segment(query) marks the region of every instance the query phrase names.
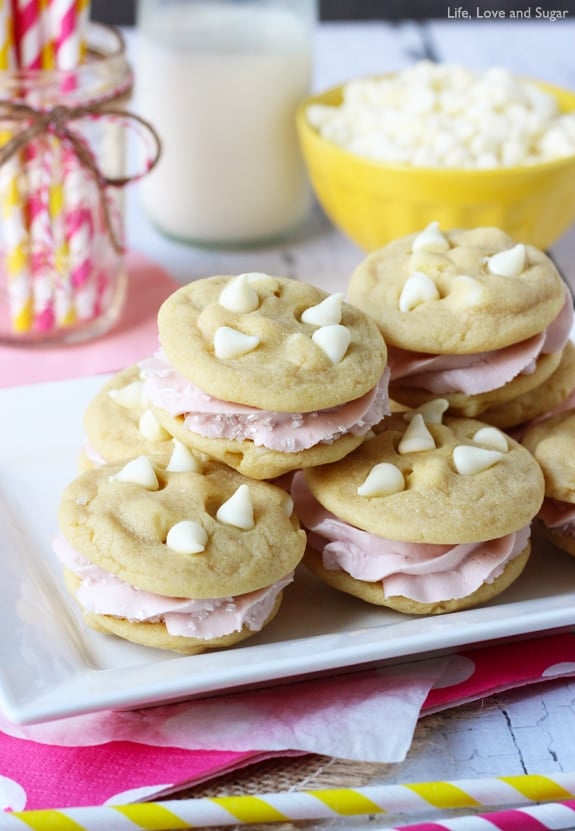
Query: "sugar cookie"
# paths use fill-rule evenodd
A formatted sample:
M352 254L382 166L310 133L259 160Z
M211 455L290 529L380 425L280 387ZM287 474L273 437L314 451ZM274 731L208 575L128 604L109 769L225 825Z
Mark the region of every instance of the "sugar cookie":
M83 423L85 438L80 464L81 469L143 454L151 454L168 459L173 449L172 437L158 420L146 399L138 365L134 364L112 375L89 402L84 412Z
M411 614L435 614L467 608L491 599L512 583L523 570L530 552L530 525L543 500L544 485L541 470L529 452L498 429L477 420L441 417L441 406L435 412L394 414L383 421L381 431L342 461L295 474L292 489L297 514L308 533L309 547L305 560L310 569L334 587L373 603Z
M343 294L328 294L313 286L289 278L253 273L234 276L214 276L188 284L171 295L161 307L157 318L161 351L142 364L146 393L162 426L183 442L256 479L271 479L293 470L340 459L364 441L365 434L388 413L386 346L375 322L343 299Z
M538 515L538 527L556 546L575 557L575 409L569 409L541 421L527 430L521 442L533 455L542 468L545 481L545 498L544 503Z
M63 565L68 587L80 605L89 626L141 644L193 654L204 650L233 644L261 630L278 612L282 595L304 553L305 535L293 511L293 503L286 491L267 482L250 480L228 467L217 462L205 462L199 470L193 457L187 466L176 453L165 466L143 455L122 463L107 464L84 472L64 489L59 508L60 533L53 546Z
M348 288L351 302L375 318L388 345L391 398L411 408L439 395L449 400L449 413L488 420L492 412L498 427L516 427L523 415L524 397L539 390L529 402L530 418L545 412L545 385L559 368L573 321L573 305L565 284L550 258L536 247L517 243L501 230L492 227L444 231L435 222L421 232L396 240L362 260L352 276ZM506 408L521 397L523 404ZM444 241L441 250L437 245L438 236Z

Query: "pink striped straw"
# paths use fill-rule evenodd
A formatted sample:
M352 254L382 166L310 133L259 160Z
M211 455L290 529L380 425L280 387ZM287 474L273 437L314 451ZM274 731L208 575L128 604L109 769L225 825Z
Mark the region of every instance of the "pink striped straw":
M98 313L98 289L95 283L94 236L97 230L95 221L98 213L91 204L91 192L93 185L70 150L63 149L63 199L61 216L53 218L63 227L63 245L67 256L69 272L64 283L58 286L59 296L65 295L72 310L74 320L89 320ZM70 71L62 83L62 92L73 92L77 85L77 78L74 71L83 61L86 48L85 32L88 6L87 0L51 0L50 6L56 53L56 63L59 70Z
M28 229L34 305L34 328L39 331L48 331L53 328L54 322L52 271L49 254L53 249L53 245L48 202L49 198L50 166L48 141L43 139L27 145L24 152L24 158L29 188L27 207L28 213ZM15 34L19 65L22 70L38 71L50 67L45 64L50 61L50 39L46 35L43 0L15 0ZM27 97L35 106L40 102L33 100L39 96L34 90L26 89Z
M549 803L491 812L461 816L438 821L419 823L389 828L388 831L565 831L575 828L575 799L561 802Z

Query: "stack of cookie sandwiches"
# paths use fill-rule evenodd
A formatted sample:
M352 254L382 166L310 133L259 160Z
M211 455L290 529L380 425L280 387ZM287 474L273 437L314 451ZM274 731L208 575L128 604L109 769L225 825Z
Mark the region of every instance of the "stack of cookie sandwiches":
M229 646L261 630L274 617L300 563L335 589L375 605L414 615L441 614L485 603L511 585L522 573L531 551L531 524L544 505L545 481L538 453L512 435L567 405L575 386L575 349L569 339L573 318L571 299L553 262L539 249L517 243L496 228L443 231L436 222L419 233L398 240L364 258L350 278L349 298L291 279L256 272L203 278L177 289L159 308L158 319L159 348L152 356L113 375L85 409L85 440L80 475L62 494L56 552L62 562L68 586L90 627L140 643L189 653Z
M573 320L573 304L565 284L550 258L535 247L514 242L507 234L493 227L444 231L434 222L421 232L396 240L362 260L349 282L349 300L375 319L388 345L391 399L412 408L441 395L448 403L449 414L477 418L506 430L522 426L562 404L575 389L575 348L569 338Z
M159 351L147 360L114 374L90 402L84 414L85 444L80 462L81 474L62 495L55 551L63 564L67 585L91 628L151 646L190 653L231 645L261 630L272 619L304 553L306 537L285 487L270 481L314 465L339 460L357 447L388 414L387 348L375 321L336 295L290 279L255 273L202 279L175 292L162 306L158 315Z

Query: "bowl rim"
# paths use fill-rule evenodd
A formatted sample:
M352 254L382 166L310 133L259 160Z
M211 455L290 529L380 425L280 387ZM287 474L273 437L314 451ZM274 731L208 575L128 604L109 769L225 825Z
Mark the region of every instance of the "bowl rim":
M533 172L542 173L572 165L575 161L575 150L572 154L554 159L520 165L485 168L426 166L415 166L405 162L389 162L372 158L355 153L323 137L307 118L307 109L314 104L324 104L328 98L341 98L344 87L349 83L365 80L376 80L397 75L398 71L379 74L361 75L307 96L297 106L295 117L297 127L301 135L327 149L333 154L356 164L377 169L381 171L388 170L409 175L438 175L452 177L461 176L501 178L502 175L525 175ZM568 98L573 106L562 113L575 113L575 91L542 80L538 80L528 76L514 75L517 79L534 84L558 98Z

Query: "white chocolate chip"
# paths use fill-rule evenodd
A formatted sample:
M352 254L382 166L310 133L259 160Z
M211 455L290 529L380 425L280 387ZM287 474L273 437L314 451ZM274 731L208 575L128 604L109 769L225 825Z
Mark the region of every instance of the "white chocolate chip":
M415 238L412 244L412 252L426 251L427 252L443 252L449 250L450 245L448 241L440 231L438 222L432 222Z
M143 382L138 380L132 382L121 388L109 390L109 395L115 402L121 406L131 409L137 409L145 406L147 402L147 398L144 391L144 386Z
M240 485L233 495L219 507L216 516L219 522L246 530L251 530L254 526L253 507L250 493L248 485L244 483Z
M434 438L427 428L423 417L421 413L415 413L408 425L398 447L399 454L432 450L436 447Z
M405 413L405 420L410 421L413 419L414 415L418 413L422 415L425 422L428 423L432 423L441 424L443 415L447 410L449 406L449 403L447 399L439 398L437 399L433 399L424 403L411 412Z
M259 337L249 335L227 326L221 326L216 331L214 335L214 345L215 355L218 359L223 360L240 357L256 349L260 342Z
M415 272L408 277L403 287L399 300L399 308L401 312L408 312L421 304L439 299L439 292L433 280L423 272Z
M301 319L302 322L318 326L323 326L331 324L340 324L342 315L342 301L344 297L344 293L335 293L328 296L317 305L309 307L302 312Z
M324 138L360 156L382 162L407 164L413 167L473 168L480 169L488 165L495 169L508 165L524 165L575 153L575 136L570 128L575 122L574 113L561 113L555 96L530 82L493 68L481 73L472 72L456 65L420 61L391 76L350 80L342 88L342 101L332 105L312 105L307 110L308 120Z
M191 472L202 473L202 467L199 461L196 457L183 443L176 439L173 440L174 447L168 464L166 468L167 472Z
M117 473L109 477L109 481L116 481L137 484L148 490L154 491L159 488L159 483L154 468L152 464L147 456L142 455L131 460Z
M290 517L292 516L294 509L294 504L293 500L288 493L282 504L282 506L285 516Z
M458 473L464 475L475 474L484 471L488 469L501 460L504 455L500 451L489 449L464 445L457 445L453 451L453 459L455 467Z
M140 418L138 424L138 428L141 435L146 439L152 441L160 441L169 439L170 435L162 426L154 414L150 409L145 409Z
M462 305L469 306L475 306L479 305L486 299L487 293L486 289L479 280L469 275L458 275L452 280L453 293L460 298Z
M359 496L373 497L386 496L403 491L405 487L405 481L402 473L396 465L386 462L377 464L371 469L363 483L356 489Z
M201 524L193 520L184 520L177 523L169 529L166 540L166 545L173 550L179 553L186 554L194 554L204 551L208 538L208 534Z
M485 445L490 449L499 451L505 453L509 450L507 438L501 430L491 426L487 426L479 429L473 436L473 441Z
M313 333L312 339L334 365L339 363L346 353L351 341L351 334L347 328L339 323L322 326Z
M525 265L526 255L525 246L522 244L518 244L511 248L497 253L487 259L487 267L490 273L498 276L515 277L523 272Z
M409 260L409 267L411 271L418 272L424 272L428 274L438 273L444 269L449 263L449 259L442 254L424 250L420 250L412 254Z
M260 301L259 295L250 283L248 274L244 273L236 276L229 281L220 293L218 301L220 305L230 311L238 313L247 313L255 310L259 307Z

